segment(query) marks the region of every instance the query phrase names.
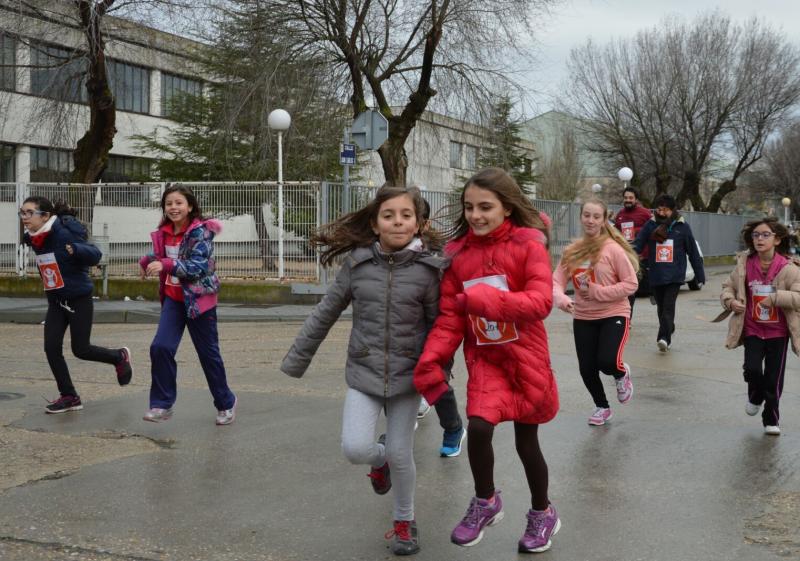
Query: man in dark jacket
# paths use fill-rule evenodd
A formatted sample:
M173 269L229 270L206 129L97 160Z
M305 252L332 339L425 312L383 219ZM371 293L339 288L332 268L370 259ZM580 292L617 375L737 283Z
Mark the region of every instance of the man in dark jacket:
M622 234L627 241L632 244L641 229L651 218L651 213L640 204L638 198L638 193L634 187L626 187L623 192L623 208L618 211L614 219L614 225ZM647 251L646 247L640 257L640 271L646 271ZM629 298L631 309L631 319L633 316L633 308L635 303L636 295L634 292Z
M635 251L640 254L645 248L649 248L648 263L650 285L656 301L659 324L657 343L660 352L665 352L671 347L671 337L674 330L675 305L679 288L685 281L687 255L693 267L698 284L705 284L705 277L703 263L690 227L676 209L676 203L673 197L663 194L654 201L655 215L640 231L633 244Z

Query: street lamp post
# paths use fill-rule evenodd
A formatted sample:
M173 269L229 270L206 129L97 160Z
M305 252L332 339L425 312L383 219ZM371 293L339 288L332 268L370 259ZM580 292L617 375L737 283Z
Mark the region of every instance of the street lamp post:
M784 225L789 226L789 216L791 203L791 199L789 197L785 197L780 201L784 207Z
M282 132L288 130L291 124L291 118L288 112L282 109L274 109L268 116L268 124L269 128L277 131L278 135L278 238L279 268L278 273L279 279L284 279L284 211L283 188L282 149Z

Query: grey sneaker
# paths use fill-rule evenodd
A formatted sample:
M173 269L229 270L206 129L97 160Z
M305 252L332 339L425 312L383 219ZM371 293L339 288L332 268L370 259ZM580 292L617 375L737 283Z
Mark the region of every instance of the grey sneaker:
M152 408L147 411L143 417L143 420L151 422L158 422L165 421L171 418L173 413L173 409L171 408L163 409L165 408Z
M781 433L779 426L773 425L768 425L763 428L766 435L779 436Z
M420 401L420 406L419 404L417 415L417 419L421 419L425 417L430 411L431 407L423 396Z
M551 504L547 510L542 512L531 510L527 513L527 526L523 535L518 544L518 548L519 552L528 553L539 553L547 550L552 546L551 537L560 530L561 523L555 507Z
M502 501L500 495L500 491L496 491L494 497L494 503L490 504L488 500L473 497L465 515L459 524L456 526L451 535L451 541L457 545L466 547L473 546L482 540L485 526L493 526L502 520L504 516Z
M235 397L234 403L231 409L217 411L216 421L216 425L226 425L231 424L235 420L237 403L239 398Z
M760 410L761 405L757 405L750 402L748 397L746 403L745 410L746 414L750 416L754 416L757 415Z
M657 345L660 352L664 353L668 351L670 347L670 344L664 339L660 339L657 341Z
M385 534L386 539L392 539L391 550L396 555L409 555L416 554L420 549L416 521L402 521L394 520L393 529Z

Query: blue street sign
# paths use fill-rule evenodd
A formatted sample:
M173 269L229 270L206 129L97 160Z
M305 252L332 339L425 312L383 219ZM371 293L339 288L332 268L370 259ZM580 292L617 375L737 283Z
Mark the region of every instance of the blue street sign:
M342 143L340 146L340 165L356 165L356 148L355 144L346 144Z

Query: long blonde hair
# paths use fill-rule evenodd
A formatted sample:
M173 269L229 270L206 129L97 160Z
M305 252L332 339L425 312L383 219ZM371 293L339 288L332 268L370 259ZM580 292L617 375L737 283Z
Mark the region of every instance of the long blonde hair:
M609 223L609 211L607 205L601 199L593 198L583 202L580 209L581 215L587 203L600 206L603 210L603 224L600 234L595 237L589 237L584 233L583 237L575 241L563 251L561 262L569 275L583 263L589 261L593 267L599 258L601 250L609 237L623 248L635 271L639 271L639 259L631 246L618 230Z

